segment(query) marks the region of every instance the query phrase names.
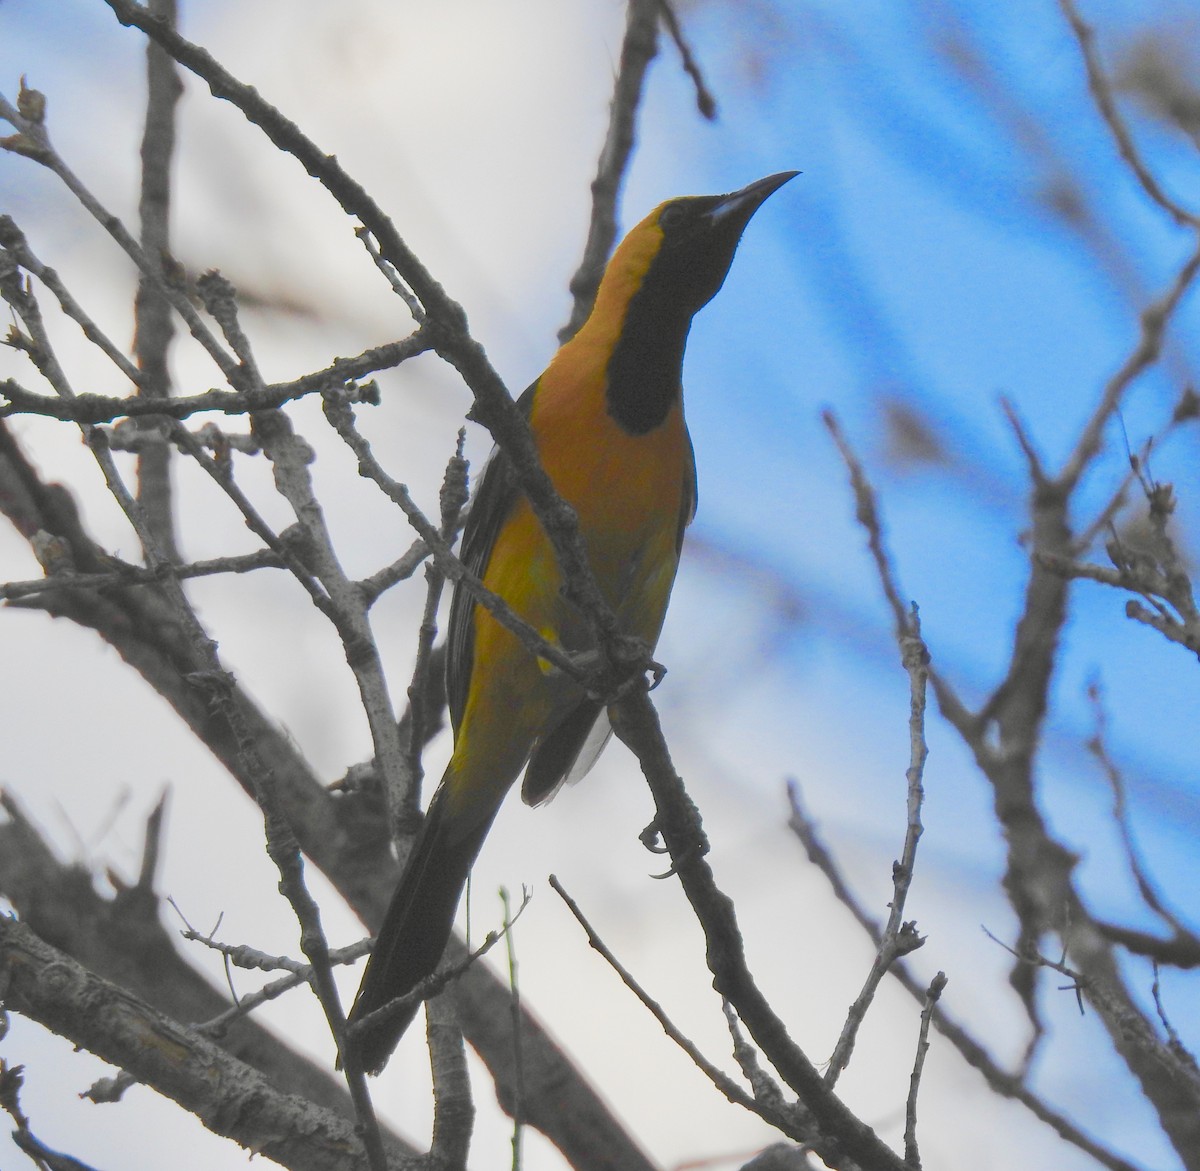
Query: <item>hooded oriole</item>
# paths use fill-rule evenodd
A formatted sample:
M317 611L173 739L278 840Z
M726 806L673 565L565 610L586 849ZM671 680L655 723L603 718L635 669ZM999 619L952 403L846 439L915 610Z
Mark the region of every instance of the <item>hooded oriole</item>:
M663 203L628 233L607 265L589 319L517 402L531 429L541 461L558 492L576 510L592 570L623 631L655 646L676 573L682 537L696 507L695 464L682 406L681 370L691 318L722 286L744 228L762 202L796 173L784 171L728 195L678 198ZM503 798L524 769L523 799L533 805L551 798L563 780L586 772L608 738L603 706L562 673L550 669L459 586L453 597L448 633L447 690L454 736L454 751L384 919L350 1016L351 1024L412 989L435 969L444 949L467 876ZM552 546L519 488L509 459L498 449L487 463L463 532L462 561L530 625L569 651L586 651L592 641L587 622L563 596L561 572ZM355 1034L349 1045L361 1069L378 1072L416 1012L414 1007L386 1025Z

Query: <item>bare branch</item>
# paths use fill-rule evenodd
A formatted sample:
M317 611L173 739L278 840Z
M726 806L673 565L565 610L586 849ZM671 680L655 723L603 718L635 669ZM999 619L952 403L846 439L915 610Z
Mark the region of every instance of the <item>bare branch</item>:
M868 535L868 546L898 632L908 631L909 626L909 609L902 600L895 582L889 557L883 545L882 530L877 511L876 499L860 462L845 437L834 413L826 409L822 414L822 420L834 440L850 474L856 509L856 519Z
M159 280L153 282L145 273L140 277L135 304L134 349L142 376L136 387L140 396L162 398L172 394L168 358L174 331L170 302L159 292L165 270L173 264L170 251L171 165L175 142L175 110L183 86L172 59L158 45L147 42L147 111L141 149L140 245ZM160 422L145 416L139 427L152 441L139 451L137 462L137 498L165 556L174 563L180 561L175 532L170 474L171 451ZM177 20L176 0L149 0L149 11L172 28Z
M109 591L112 587L156 583L160 577L158 571L117 562L117 567L110 573L82 573L68 569L53 572L46 578L16 582L0 583L0 599L12 601L30 598L56 591L73 590ZM255 553L204 560L179 566L175 571L180 579L186 579L224 574L241 574L264 568L284 568L284 561L272 551L264 550Z
M966 1062L978 1071L995 1093L1019 1102L1034 1116L1050 1127L1064 1140L1079 1148L1111 1171L1140 1171L1137 1167L1099 1144L1062 1113L1053 1109L1027 1086L1022 1077L1005 1070L983 1046L939 1004L934 1011L933 1021L938 1030L955 1048ZM835 896L849 911L859 925L878 948L883 931L855 898L831 854L820 838L815 825L803 810L798 785L789 781L788 791L791 808L789 825L802 844L808 858L825 876ZM923 1004L927 993L927 987L917 980L904 962L899 960L890 970L891 974L917 1002Z
M156 585L105 593L64 589L45 593L45 610L96 630L169 702L248 794L253 795L253 782L239 748L244 735L251 738L277 780L277 795L306 852L367 925L379 925L398 874L376 789L347 796L328 792L291 740L235 683L220 710L214 710L191 681L202 666L193 646L181 636L175 613ZM652 1171L651 1164L604 1102L539 1023L527 1012L522 1019L522 1046L530 1105L529 1120L579 1168L617 1165L629 1171ZM61 486L43 483L0 419L0 509L22 534L44 530L65 537L80 571L106 570L112 562L84 531L70 495ZM502 1105L512 1082L513 1039L507 1011L509 992L486 967L475 965L454 986L463 1029L491 1072ZM230 704L237 712L237 731L226 716ZM461 945L452 942L451 953L462 957ZM197 1016L212 1016L215 1006Z
M116 893L108 898L97 891L92 876L81 866L61 863L11 793L0 792L0 807L8 820L0 824L0 891L37 935L101 977L117 982L129 993L180 1022L209 1021L208 1032L228 1053L260 1071L279 1092L298 1095L349 1118L353 1116L349 1098L327 1070L291 1048L246 1015L253 1007L282 993L283 989L250 993L235 1008L178 954L172 934L162 926L159 897L139 881L130 886L110 872L108 878ZM152 820L147 826L147 844L143 857L150 852L154 829ZM302 970L299 978L289 977L289 989L308 978Z
M764 997L747 966L742 938L731 901L718 889L705 858L707 845L698 811L687 796L662 737L658 717L644 690L632 690L609 709L615 732L637 756L656 804L654 827L665 842L684 891L706 937L708 962L716 991L733 1006L751 1036L787 1085L798 1095L805 1110L802 1117L779 1119L776 1124L786 1136L807 1143L832 1166L855 1162L885 1171L901 1171L901 1160L829 1090L817 1069L789 1036L784 1025Z
M84 393L67 402L27 391L11 380L0 380L0 393L11 405L0 405L0 417L24 413L84 423L103 423L123 417L137 418L155 414L181 420L195 414L210 411L242 416L260 410L278 408L306 396L337 390L349 401L379 405L379 389L373 384L354 386L354 380L397 365L411 357L426 352L433 346L428 333L416 332L405 339L371 349L352 359L336 359L328 368L286 383L267 384L257 389L217 390L165 400L111 397ZM0 216L0 232L4 221Z
M444 658L434 658L434 642L437 632L437 613L445 580L444 574L435 565L426 565L427 588L425 605L418 631L418 645L408 692L408 708L401 729L404 781L402 790L392 794L392 821L397 835L409 824L415 824L419 807L420 789L423 778L422 751L428 739L427 729L434 721L434 713L427 710L427 702L433 691L430 678L434 670L444 671ZM440 495L441 523L438 536L449 545L458 529L461 515L468 496L468 465L464 456L465 430L460 429L455 453L447 463ZM444 678L437 688L437 718L439 722L446 700Z
M697 107L702 116L711 122L717 119L717 104L704 79L703 74L685 38L679 21L671 0L660 0L662 18L680 54L682 66L691 79L695 88Z
M1081 434L1074 451L1057 478L1058 491L1070 493L1100 450L1104 430L1122 401L1126 391L1141 374L1158 360L1168 324L1186 293L1190 290L1200 269L1200 245L1176 273L1169 287L1139 315L1139 339L1128 357L1106 383L1096 408Z
M895 962L923 944L914 922L905 922L903 918L908 890L914 873L918 842L922 834L923 774L928 751L925 735L926 692L930 654L921 636L919 615L915 603L906 611L900 600L889 555L886 551L875 493L858 460L831 412L825 412L825 421L850 472L858 520L867 533L868 544L887 600L894 613L896 635L910 686L910 761L906 773L907 795L906 835L901 856L893 865L893 894L888 921L879 941L876 956L859 995L851 1006L824 1078L831 1088L849 1062L858 1032L882 979Z
M590 945L609 965L660 1025L665 1033L689 1058L723 1096L733 1103L739 1105L774 1124L774 1119L766 1107L746 1092L705 1057L690 1039L685 1036L671 1021L664 1010L641 986L598 935L576 902L565 890L555 875L550 875L549 882L586 934Z
M306 887L298 842L283 812L274 777L265 764L236 704L231 701L235 683L219 661L216 646L195 616L143 510L121 478L102 429L86 424L79 426L111 492L138 536L149 567L157 571L167 607L201 668L188 681L204 691L210 704L228 719L255 798L263 812L267 852L281 874L280 890L291 904L300 925L301 946L314 968L313 986L335 1037L340 1038L346 1025L331 970L318 906ZM64 398L74 397L46 337L36 303L10 276L0 279L0 290L31 331L31 354L53 387ZM347 1069L346 1075L372 1171L383 1171L386 1161L382 1141L361 1070ZM212 305L235 349L245 351L235 327L213 300ZM240 352L241 372L252 379L256 373L247 353Z
M1061 9L1077 39L1086 68L1090 88L1097 107L1115 140L1121 155L1148 196L1180 225L1200 230L1200 216L1186 209L1167 195L1143 159L1122 116L1117 108L1111 86L1100 62L1095 43L1095 32L1082 20L1074 0L1059 0Z
M142 373L108 337L75 299L53 269L43 264L31 250L23 233L9 216L0 216L0 241L11 254L18 265L37 278L55 298L64 314L79 325L86 339L108 358L136 387L141 381ZM64 411L64 406L59 399L44 399L47 411ZM3 388L10 383L0 383L0 393L4 393ZM44 396L30 396L42 401ZM61 413L55 413L55 417L64 417Z
M17 128L20 134L36 143L36 152L30 156L56 174L85 209L131 259L156 293L165 298L188 326L191 333L234 387L239 385L236 365L202 320L182 290L170 283L117 216L104 207L54 150L45 127L29 122L0 94L0 117ZM10 248L9 236L14 227L11 220L1 223L0 243Z
M1016 955L1036 954L1036 942L1048 927L1058 932L1086 968L1086 988L1116 1045L1157 1107L1165 1128L1181 1152L1194 1146L1193 1089L1156 1058L1151 1027L1126 990L1109 949L1070 881L1075 857L1050 836L1035 801L1033 768L1056 655L1057 639L1066 615L1064 584L1050 581L1044 559L1065 556L1072 544L1066 517L1070 488L1065 477L1047 479L1026 440L1034 478L1032 566L1008 675L977 718L956 703L942 707L964 738L995 789L997 814L1006 832L1010 861L1004 884L1022 925ZM1012 982L1023 996L1036 1027L1034 966L1018 963ZM872 549L890 605L897 611L899 602L886 559L873 544ZM855 496L869 532L874 525L873 507L856 481ZM932 675L940 699L953 694ZM997 740L986 735L990 726L996 727ZM1177 292L1187 282L1180 278L1172 288Z
M616 207L622 184L636 140L636 120L646 73L658 50L657 29L661 0L629 0L626 9L626 25L610 108L609 126L591 187L592 205L588 236L580 264L568 285L574 302L569 320L559 331L558 340L563 343L575 335L589 316L600 280L616 239Z
M939 971L929 986L922 1011L919 1035L906 1106L905 1139L905 1163L915 1171L920 1171L921 1163L916 1135L917 1121L917 1098L926 1055L929 1047L928 1036L930 1025L936 1005L947 983L947 976Z
M525 1127L525 1105L526 1091L519 1025L521 1006L519 967L516 955L515 932L510 929L505 934L507 956L508 982L512 994L511 1011L515 1041L514 1060L515 1072L512 1115L513 1131L511 1143L512 1155L512 1171L521 1171L522 1165L523 1138ZM502 886L498 892L505 921L511 923L513 919L508 889ZM530 900L530 893L527 889L523 891L523 904Z
M434 1091L434 1117L430 1156L435 1166L450 1168L466 1168L475 1115L462 1032L456 1020L453 1008L447 997L436 997L427 1003L427 1033Z
M487 609L499 622L510 630L534 653L586 686L595 681L580 661L544 637L516 614L505 600L486 588L478 578L468 570L454 554L449 542L415 504L407 487L392 478L375 457L369 443L357 428L353 412L346 403L326 396L325 413L332 426L358 458L360 474L372 481L401 509L432 555L440 572L449 580L464 583L478 603Z
M276 1091L263 1077L209 1041L85 969L39 939L27 925L0 916L0 976L8 1007L58 1032L107 1061L127 1070L201 1119L212 1130L295 1171L361 1171L365 1151L354 1126L347 1120L306 1100ZM393 1146L387 1152L386 1167L416 1171L426 1165Z
M16 1126L12 1138L16 1146L29 1157L38 1171L95 1171L92 1167L70 1156L49 1148L34 1135L30 1122L19 1104L19 1092L23 1084L23 1066L10 1067L0 1058L0 1109L4 1109L11 1117Z
M656 667L643 643L623 635L589 565L586 548L574 510L559 497L540 462L530 429L481 347L467 332L463 309L443 292L366 191L342 169L334 156L324 152L254 90L233 78L204 50L179 36L130 0L104 0L122 23L136 26L165 48L177 61L206 81L214 95L230 101L282 151L295 156L350 216L356 216L373 237L381 255L422 302L438 354L460 374L476 399L470 417L486 426L511 461L519 483L554 548L563 574L566 596L588 620L596 644L614 678L606 687L592 683L598 692L615 695L625 683Z
M1136 843L1131 825L1124 777L1109 753L1107 742L1107 717L1099 684L1094 682L1088 688L1088 697L1093 709L1095 729L1087 744L1087 749L1101 767L1113 792L1113 816L1121 836L1127 863L1141 897L1147 908L1160 918L1172 930L1174 938L1169 942L1181 955L1186 954L1200 959L1200 940L1165 903L1150 875ZM1113 939L1111 932L1105 932Z
M371 606L387 590L398 583L411 577L430 555L428 547L418 538L399 558L357 583L366 604Z
M888 919L878 944L876 955L861 991L849 1010L846 1021L826 1071L825 1080L832 1087L849 1063L859 1028L864 1020L881 982L895 963L924 944L924 938L917 931L915 921L903 921L906 899L915 869L917 846L923 830L921 812L924 796L922 781L925 761L928 754L924 726L928 653L920 634L919 621L914 604L911 613L910 632L902 638L902 651L910 682L910 762L907 772L907 827L901 858L893 864L893 892Z

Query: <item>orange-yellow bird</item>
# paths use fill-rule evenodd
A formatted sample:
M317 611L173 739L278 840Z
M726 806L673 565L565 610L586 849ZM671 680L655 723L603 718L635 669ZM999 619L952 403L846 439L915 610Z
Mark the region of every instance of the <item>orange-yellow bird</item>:
M676 572L683 535L696 507L695 464L683 413L681 375L685 345L693 317L722 287L744 228L761 204L796 173L784 171L727 195L677 198L663 203L628 233L606 267L590 317L519 400L544 467L560 495L576 510L592 570L622 629L653 647L659 635ZM603 707L558 670L549 668L459 586L453 596L448 635L447 685L455 748L385 917L350 1015L351 1024L409 991L435 970L443 952L468 873L506 793L524 769L523 799L533 805L549 799L563 781L586 772L607 740L608 722ZM553 548L519 487L509 460L497 449L484 470L463 534L461 560L526 622L570 652L586 651L592 645L588 623L563 595L562 576ZM385 1025L355 1032L349 1049L361 1069L378 1072L415 1014L415 1006Z

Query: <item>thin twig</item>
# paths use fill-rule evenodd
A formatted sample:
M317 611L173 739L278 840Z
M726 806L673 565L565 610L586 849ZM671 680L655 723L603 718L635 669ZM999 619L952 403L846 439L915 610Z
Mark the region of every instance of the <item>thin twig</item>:
M140 245L158 280L151 280L145 273L140 277L134 307L135 325L133 346L142 376L136 386L140 396L158 398L170 397L172 389L168 362L174 327L170 302L160 291L165 270L172 265L170 246L171 166L175 143L175 111L183 87L173 59L158 45L147 41L147 109L141 149ZM172 506L171 451L160 420L147 415L138 426L148 440L137 453L137 498L165 556L174 563L180 561ZM176 0L148 0L149 12L170 27L175 27L177 16Z
M52 146L45 126L28 121L0 94L0 117L17 128L21 135L34 143L35 150L24 152L56 174L76 199L129 257L156 292L167 300L187 325L193 335L235 389L239 385L237 365L216 339L183 292L168 281L118 217L104 207L68 166Z
M659 0L663 20L680 54L682 66L691 79L695 88L697 107L702 116L711 122L717 119L717 106L716 99L708 88L699 65L686 40L671 0Z
M1100 449L1105 428L1122 401L1126 391L1141 374L1158 360L1168 325L1183 298L1192 286L1200 269L1200 244L1178 271L1165 291L1139 314L1139 337L1133 349L1117 371L1108 379L1095 410L1085 426L1072 454L1058 476L1057 485L1064 494L1072 491Z
M475 600L518 637L528 649L586 687L591 680L590 674L577 659L546 639L518 615L505 600L484 587L478 577L470 572L454 554L448 542L414 502L406 486L390 476L376 458L369 443L357 428L353 412L343 400L333 401L327 398L325 404L326 415L336 431L358 458L360 474L369 479L402 510L447 579L461 584L470 591Z
M364 228L358 228L355 233L377 267L388 281L394 291L403 301L417 323L422 324L427 317L420 302L405 283L395 268L380 252L370 232Z
M286 973L269 982L252 992L239 994L235 1004L216 1016L193 1027L209 1036L220 1037L232 1022L246 1016L256 1008L312 981L313 969L311 964L300 963L288 957L270 956L242 946L223 945L209 940L189 931L183 931L184 938L197 940L226 953L231 962L240 966L257 968L267 971L283 969ZM329 953L330 962L335 965L348 965L370 953L371 941L365 938L345 948L331 949Z
M1026 461L1030 481L1036 489L1047 487L1050 478L1046 471L1042 458L1031 435L1014 402L1006 396L1000 396L1000 406L1012 429Z
M914 1171L920 1171L921 1163L917 1139L917 1099L926 1055L929 1048L928 1035L935 1008L948 979L940 970L930 984L926 996L920 1019L919 1035L906 1104L906 1118L904 1135L906 1164Z
M157 570L121 563L112 573L80 573L68 569L37 579L0 583L0 600L17 600L64 589L101 591L128 586L156 583L161 578ZM175 571L180 580L225 574L241 574L264 568L285 568L283 560L272 550L261 550L251 553L198 561L179 566Z
M788 1087L800 1098L803 1108L772 1118L773 1124L789 1138L810 1143L820 1156L836 1151L837 1157L857 1161L883 1171L899 1171L901 1160L827 1086L812 1061L797 1045L759 987L747 963L745 947L732 902L718 887L706 858L707 844L700 815L675 769L663 736L658 716L644 688L633 688L609 708L615 733L636 755L655 802L654 829L671 853L672 873L676 875L705 935L706 957L716 992L731 1003L752 1038Z
M446 295L366 190L341 167L335 156L322 150L252 88L237 80L205 51L149 17L143 8L130 0L105 0L121 23L136 26L164 47L178 62L204 79L215 96L229 100L282 151L294 156L350 216L358 218L376 243L380 254L413 291L425 310L437 353L460 374L475 398L470 417L485 426L510 460L520 486L553 546L563 574L565 595L585 617L599 653L612 678L598 689L614 697L628 681L656 668L644 642L625 636L593 573L575 511L561 499L542 466L530 429L479 343L468 334L463 307Z
M732 1044L733 1056L752 1091L755 1100L777 1113L788 1109L781 1088L763 1067L758 1052L745 1036L735 1009L728 1000L722 1000L722 1009ZM801 1103L794 1103L790 1109L801 1113L805 1110Z
M730 1102L740 1105L770 1122L775 1122L765 1108L705 1057L695 1045L673 1023L662 1008L641 986L604 943L574 900L565 890L555 875L549 875L549 883L564 902L587 936L589 945L610 965L624 983L658 1022L667 1036L678 1045L693 1063Z
M1087 687L1087 695L1093 711L1094 731L1086 744L1087 749L1102 769L1113 793L1113 816L1119 831L1127 862L1140 896L1149 909L1171 928L1177 940L1187 939L1194 945L1200 943L1179 918L1166 904L1150 876L1134 838L1128 806L1124 777L1109 753L1107 743L1107 718L1101 688L1097 681Z
M856 519L867 535L869 548L882 587L898 630L906 630L909 623L908 607L902 600L893 577L890 558L882 544L882 528L877 514L875 495L865 475L862 465L846 438L834 413L826 409L822 414L822 420L834 441L850 475L856 510Z
M917 931L915 922L903 919L907 895L915 869L917 847L923 831L921 812L924 797L923 773L928 751L925 736L925 720L928 652L920 635L919 618L914 604L908 630L899 632L904 663L910 682L910 761L906 774L907 796L907 818L905 839L900 859L893 864L893 892L888 919L877 946L876 955L862 989L850 1009L825 1074L826 1082L832 1087L850 1061L857 1035L883 978L896 962L923 945L924 939ZM877 532L874 538L882 551L882 539Z
M422 539L417 538L400 557L357 583L365 605L372 606L383 593L400 582L409 579L431 554Z
M832 412L826 411L823 417L849 471L856 505L857 519L866 532L868 545L887 600L893 609L896 636L910 684L910 708L909 721L910 759L906 774L907 810L905 839L900 859L893 866L893 894L887 923L878 943L876 955L862 989L851 1007L825 1073L826 1082L832 1087L849 1062L858 1032L882 980L894 963L924 943L913 922L905 922L903 917L908 890L913 877L919 840L922 833L923 773L928 751L925 735L926 695L930 654L921 636L919 615L915 603L905 610L896 584L891 559L886 550L876 496L859 461Z
M580 264L568 285L574 302L569 320L559 331L558 339L561 344L574 336L589 316L603 271L616 240L616 207L622 184L636 140L636 119L646 73L658 50L657 25L661 0L629 0L626 11L626 25L610 108L609 125L591 186L592 208L587 239Z
M423 778L422 755L430 713L426 709L426 700L430 692L427 676L430 671L437 628L437 614L446 576L433 564L426 566L426 598L418 633L417 651L408 691L408 704L402 738L404 757L404 784L401 791L388 793L394 836L408 822L414 819L420 803L420 791ZM464 457L465 430L460 430L455 453L447 463L440 495L441 522L438 536L449 544L458 528L462 509L467 499L467 462Z
M1162 1000L1159 964L1155 963L1151 990L1157 1016L1167 1036L1168 1047L1178 1060L1190 1068L1196 1076L1200 1076L1200 1067L1194 1054L1185 1044L1167 1013Z
M509 1109L513 1122L511 1145L512 1154L511 1171L520 1171L522 1164L522 1143L525 1126L525 1084L523 1055L519 1025L521 1010L520 986L515 944L515 931L506 932L506 941L509 987L511 991L511 1010L513 1045L514 1077ZM506 887L501 886L499 893L504 918L507 922L512 918L509 893ZM524 891L524 900L528 900L530 892Z
M76 322L87 340L109 359L121 374L137 387L143 374L101 329L68 290L55 270L46 265L32 252L22 231L9 216L0 216L0 235L5 245L13 254L18 264L38 280L54 296L65 316ZM62 400L39 395L35 397L53 417L63 417L69 405ZM0 382L0 392L8 396L4 388L9 384ZM92 396L80 395L75 402ZM0 409L0 414L6 413L6 409Z
M157 414L180 420L208 411L240 416L261 410L277 408L309 395L338 391L352 402L379 405L379 388L372 383L361 386L355 385L356 379L397 365L433 347L428 333L417 332L402 340L370 349L352 359L335 359L328 368L288 382L267 384L258 389L216 390L166 400L112 397L86 393L69 402L28 391L10 379L0 380L0 395L10 405L0 405L0 417L19 414L33 414L81 423L105 423L124 417L134 418ZM4 217L0 217L0 232L4 231Z
M1142 158L1122 115L1117 108L1112 88L1102 67L1096 47L1094 31L1080 16L1074 0L1059 0L1060 6L1078 42L1088 76L1089 86L1096 104L1118 147L1120 154L1150 199L1171 216L1178 224L1200 230L1200 216L1184 207L1167 195Z
M286 955L273 955L247 945L225 943L215 938L213 931L203 932L186 925L180 932L180 936L186 941L199 943L220 955L233 966L247 971L284 972L307 979L304 974L311 971L311 966ZM331 963L350 963L368 951L368 941L361 941L351 947L339 950L336 960L334 950L330 952ZM179 912L174 900L170 900L173 907Z
M228 721L263 815L267 852L280 873L280 889L290 903L300 925L301 947L313 966L313 986L335 1037L340 1038L346 1026L328 958L328 945L321 926L319 909L305 882L299 847L276 793L276 779L263 760L240 707L232 699L235 683L219 660L216 647L194 613L139 504L121 478L102 428L82 423L80 430L99 467L107 486L139 538L148 567L158 574L160 587L172 610L198 669L191 676L192 685L203 690L213 708ZM75 396L44 329L37 301L9 276L0 275L0 290L30 331L30 356L56 392L68 400ZM386 1161L382 1141L361 1070L347 1069L347 1082L363 1132L363 1139L372 1171L384 1171ZM195 442L186 428L173 424L188 442ZM242 369L254 373L251 365L243 360Z
M1139 1171L1138 1167L1097 1143L1066 1116L1055 1110L1030 1090L1022 1078L1002 1068L990 1053L939 1005L932 1019L938 1030L955 1048L967 1063L979 1072L993 1092L1021 1103L1031 1114L1050 1127L1065 1141L1077 1147L1110 1171ZM789 826L802 844L809 859L826 878L832 891L877 947L882 935L881 929L857 900L813 823L803 809L798 786L792 781L788 787L791 810ZM891 967L891 974L918 1003L923 1003L928 989L915 978L907 965L902 961Z
M289 541L275 532L236 483L227 469L204 450L197 437L180 424L174 424L171 433L172 440L196 461L237 507L248 527L282 563L305 590L317 608L328 617L332 617L332 603L318 578L305 563L296 547L298 542Z
M453 983L499 942L523 913L530 899L526 891L523 900L512 917L504 922L499 929L488 932L479 946L470 951L457 963L445 965L423 980L406 994L395 998L355 1022L353 1026L354 1032L369 1033L390 1023L392 1019L408 1012L414 1004L419 1004L436 996Z
M29 1118L20 1106L19 1094L23 1084L24 1066L9 1067L4 1060L0 1058L0 1108L9 1114L16 1127L11 1136L16 1147L27 1155L38 1171L95 1171L92 1167L64 1153L51 1149L34 1135Z

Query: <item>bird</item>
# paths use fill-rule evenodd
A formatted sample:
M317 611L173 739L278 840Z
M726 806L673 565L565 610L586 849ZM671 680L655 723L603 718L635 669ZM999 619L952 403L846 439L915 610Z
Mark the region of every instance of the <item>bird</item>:
M663 623L684 537L698 502L695 461L682 403L682 365L692 318L721 289L746 226L763 202L798 172L786 170L725 195L678 197L662 203L627 233L604 269L588 319L518 400L542 465L559 495L575 509L589 565L622 633L654 649ZM372 1075L382 1069L419 1008L417 1003L356 1028L363 1018L409 992L435 971L445 949L468 874L505 796L523 773L522 798L529 805L540 805L591 767L611 732L603 702L530 650L459 582L452 597L447 634L446 683L454 741L452 755L402 870L349 1015L342 1056ZM512 462L498 447L485 464L464 527L459 557L466 568L540 634L570 654L596 650L589 622L566 597L556 553L519 484Z

